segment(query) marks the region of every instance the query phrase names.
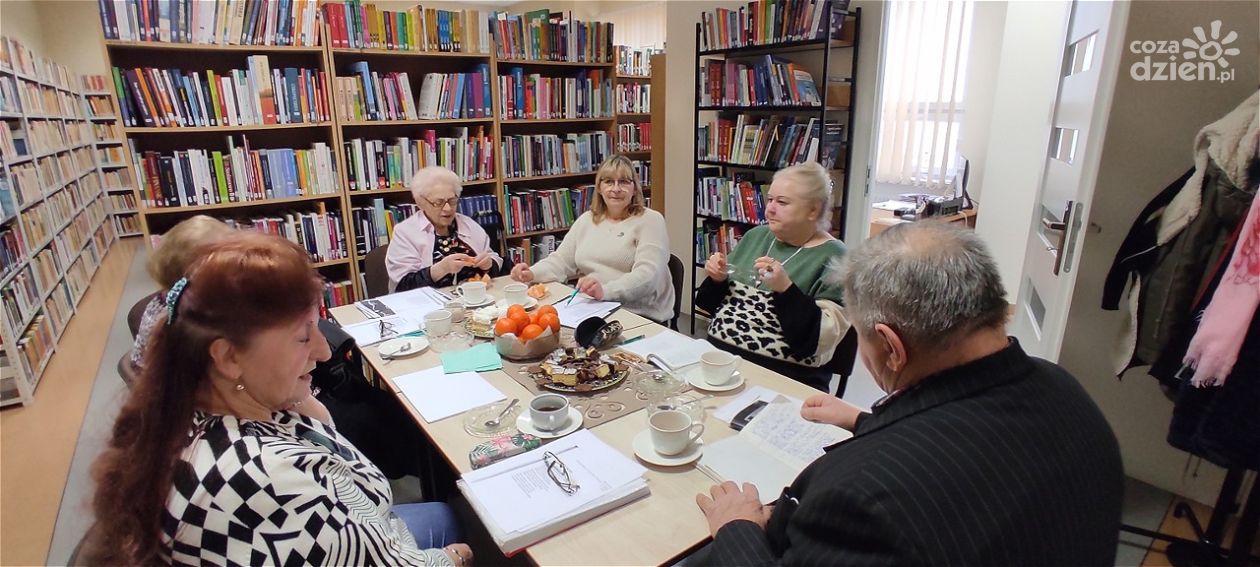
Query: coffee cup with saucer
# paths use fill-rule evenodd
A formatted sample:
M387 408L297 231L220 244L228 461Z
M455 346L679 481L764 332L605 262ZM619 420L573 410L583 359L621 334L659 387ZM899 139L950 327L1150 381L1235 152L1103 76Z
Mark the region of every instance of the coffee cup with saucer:
M705 429L703 422L698 422L688 413L679 409L656 411L648 416L648 429L640 433L633 441L634 452L642 461L662 466L678 466L690 463L699 458L702 452L702 435Z

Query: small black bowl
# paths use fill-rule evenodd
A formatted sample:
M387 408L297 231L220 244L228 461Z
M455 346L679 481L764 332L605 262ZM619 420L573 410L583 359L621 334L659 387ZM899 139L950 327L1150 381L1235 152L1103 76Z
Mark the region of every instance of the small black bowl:
M574 337L578 344L584 347L602 348L609 345L619 337L623 328L619 322L609 322L599 317L591 317L582 321L575 330Z

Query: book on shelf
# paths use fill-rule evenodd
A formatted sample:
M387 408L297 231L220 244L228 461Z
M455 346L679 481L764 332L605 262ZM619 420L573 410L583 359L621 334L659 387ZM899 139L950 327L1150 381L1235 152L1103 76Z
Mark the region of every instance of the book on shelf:
M700 69L701 106L819 106L822 102L816 85L810 73L796 66L795 62L773 55L768 54L750 62L730 60L706 59Z
M519 246L511 246L507 248L508 258L514 263L533 264L545 258L556 250L561 240L554 233L532 237L527 237L520 239Z
M707 258L715 252L729 254L742 237L751 227L744 225L737 225L724 223L698 218L696 222L694 237L695 258Z
M650 113L651 84L635 82L633 83L618 83L615 92L615 105L617 113Z
M21 232L12 226L0 229L0 274L6 277L16 270L18 266L26 260L26 246Z
M18 90L17 78L9 75L0 75L0 112L13 113L17 113L21 112L20 96Z
M474 71L463 73L427 73L423 79L417 103L419 119L453 119L490 118L492 100L489 64L477 64Z
M571 226L581 214L588 210L594 196L595 186L591 184L583 184L568 188L518 190L505 185L503 189L507 213L505 228L510 236L534 231L566 229Z
M650 137L651 126L650 122L623 123L617 126L617 152L632 152L647 151L651 149L651 135Z
M502 149L506 178L542 176L569 173L592 172L611 154L611 145L607 131L594 131L579 133L566 133L563 138L556 134L502 136Z
M423 77L417 97L407 72L392 72L382 75L370 70L366 62L358 62L349 66L354 76L336 77L335 93L339 119L350 121L377 121L431 119L465 119L489 117L491 100L488 64L477 64L473 71L465 73L428 73Z
M128 126L162 127L267 125L323 122L330 120L330 111L323 70L289 67L272 69L266 55L247 56L247 68L222 71L189 72L178 69L134 68L113 67L113 77L124 120Z
M719 168L698 168L699 179L695 197L696 213L725 220L753 224L765 223L765 196L769 190L769 182L757 182L749 172L738 172L728 176L723 176Z
M55 334L50 322L42 314L36 317L18 340L16 345L23 371L26 376L35 377L41 369L40 364L44 362L55 342ZM19 328L18 332L23 332Z
M387 204L383 198L375 198L370 206L352 207L351 212L351 219L356 231L356 252L360 255L365 255L377 247L385 245L391 240L394 228L398 224L420 211L417 205L410 203Z
M154 151L138 151L133 147L143 178L140 188L142 198L147 206L153 208L217 204L336 193L339 185L335 160L328 145L317 141L310 150L284 148L251 150L248 139L243 138L239 145L230 136L226 140L227 151L200 149L179 150L166 154Z
M633 173L641 188L648 188L650 184L651 174L651 160L631 160L631 165Z
M214 1L190 0L98 0L100 18L105 38L111 40L196 44L243 45L317 46L319 42L317 0L228 0Z
M843 26L848 0L757 0L734 9L719 8L701 13L701 34L699 48L704 51L819 39L825 37L829 24L833 37L837 37ZM829 15L825 9L833 5L834 9Z
M612 117L613 106L611 75L604 69L582 69L572 72L572 76L552 77L537 73L526 73L523 67L514 66L499 76L501 94L499 116L505 120L534 119L567 119Z
M571 12L562 13L543 9L520 14L509 14L505 12L491 12L486 16L498 60L529 60L596 63L601 64L613 62L613 23L575 21Z
M335 282L325 280L323 283L323 292L321 306L321 318L328 318L328 309L341 306L354 304L353 289L352 284L350 280L346 280Z
M651 76L651 56L665 51L663 49L649 48L632 48L625 46L616 46L617 65L616 70L619 75L642 77Z
M293 212L275 216L259 217L241 220L235 219L223 219L231 228L253 230L282 237L306 250L314 262L322 262L348 258L348 247L344 239L345 231L340 214L327 212L323 203L316 203L316 212Z
M842 132L841 124L828 120L825 125L833 135L822 140L824 125L815 117L804 118L792 116L756 116L741 114L734 119L727 117L714 118L697 128L697 154L701 160L760 167L781 168L817 159L822 154L838 156L843 139L834 135L837 131Z
M397 188L407 185L417 170L434 165L452 170L466 182L494 178L492 144L484 126L476 126L470 135L468 127L456 127L451 129L454 135L439 137L434 129L421 130L419 138L396 138L392 141L353 139L343 142L348 169L349 191L358 191Z
M333 48L378 49L417 52L444 52L489 53L489 37L482 23L482 13L478 10L446 10L413 6L405 10L385 10L372 3L351 0L344 2L327 2L322 5L325 20L328 24L329 40Z

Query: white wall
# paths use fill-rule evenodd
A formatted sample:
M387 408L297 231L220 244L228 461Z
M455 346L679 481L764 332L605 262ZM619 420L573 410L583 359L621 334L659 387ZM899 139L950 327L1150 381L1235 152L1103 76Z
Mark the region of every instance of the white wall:
M44 39L37 3L29 0L15 0L13 1L0 1L0 35L17 40L40 56L48 57Z
M975 232L986 241L997 263L1010 301L1014 303L1019 284L1025 250L1049 141L1051 116L1057 93L1059 72L1070 3L1062 1L1031 1L1007 3L996 78L992 88L992 108L985 152L975 154L985 165L980 169L975 191L983 195ZM982 85L967 92L981 96Z
M991 127L994 97L1004 33L1007 9L1007 2L976 2L973 8L972 33L965 80L964 101L965 112L963 117L961 137L959 141L959 152L970 160L971 173L968 183L968 191L971 197L978 202L982 199L984 171Z

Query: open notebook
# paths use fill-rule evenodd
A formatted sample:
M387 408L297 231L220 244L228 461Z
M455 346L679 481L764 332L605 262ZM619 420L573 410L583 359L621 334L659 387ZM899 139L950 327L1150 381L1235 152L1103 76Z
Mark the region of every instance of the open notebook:
M588 430L581 430L539 448L464 474L458 485L502 551L510 555L528 546L649 494L644 468L599 439ZM580 487L571 493L566 493L548 471L544 456L549 451L563 462L572 483Z
M851 433L835 426L807 421L800 417L801 403L780 396L771 401L736 435L706 446L697 468L719 482L728 480L741 484L747 482L755 485L763 504L768 504L776 500L784 487L789 486L806 466L824 454L823 448L851 437Z

